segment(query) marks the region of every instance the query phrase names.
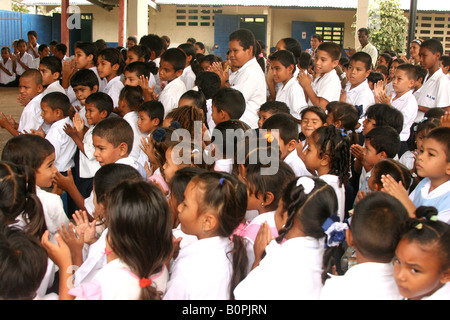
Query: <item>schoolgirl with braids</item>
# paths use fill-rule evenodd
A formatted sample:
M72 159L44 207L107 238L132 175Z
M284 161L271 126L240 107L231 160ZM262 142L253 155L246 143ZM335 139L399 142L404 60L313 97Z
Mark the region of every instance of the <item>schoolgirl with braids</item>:
M275 240L271 236L269 227L266 223L261 226L254 246L255 258L253 269L247 276L236 288L234 293L237 300L253 300L257 299L266 300L305 300L318 299L323 285L323 278L332 270L334 253L339 250L341 241L345 232L346 224L338 222L340 218L336 216L338 205L336 196L332 187L317 177L307 177L303 176L290 181L285 188L275 215L275 220L279 235Z
M304 152L305 156L305 166L310 172L314 173L326 182L332 186L336 193L338 200L338 214L341 220L344 220L346 213L346 198L345 187L349 181L351 160L350 147L350 142L345 130L338 129L333 125L318 127L307 139L307 147Z
M167 290L163 298L165 300L225 300L234 299L233 289L247 275L249 262L243 238L237 235L233 235L234 231L244 219L247 205L247 192L244 184L232 175L222 172L207 172L196 176L190 181L186 189L184 200L178 207L181 229L184 233L197 236L198 240L180 250L177 259L173 262L170 272L171 276L167 285Z
M437 210L433 207L419 207L416 211L416 218L408 220L405 227L404 233L395 251L394 266L394 277L400 293L405 299L412 300L448 300L450 296L450 225L437 219Z

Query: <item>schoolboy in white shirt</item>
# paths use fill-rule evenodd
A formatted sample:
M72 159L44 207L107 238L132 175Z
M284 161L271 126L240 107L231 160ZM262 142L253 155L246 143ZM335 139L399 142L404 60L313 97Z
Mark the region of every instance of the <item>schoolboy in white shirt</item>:
M186 86L180 78L183 73L186 63L186 55L181 49L175 48L170 48L161 55L159 71L159 77L162 82L167 82L166 86L162 90L158 100L163 104L164 108L165 116L173 109L177 107L181 95L186 92Z
M66 90L61 86L60 81L62 69L59 59L53 56L49 56L40 60L39 70L41 73L43 81L43 86L45 89L43 93L43 97L44 96L49 93L54 92L58 92L66 94Z
M10 51L9 47L3 47L1 50L1 56L2 60L0 62L0 86L14 86L16 82L16 78L13 67L13 62L11 58L10 57Z
M298 124L290 114L280 113L271 116L270 118L266 119L262 125L262 130L267 130L267 134L266 136L269 143L276 143L272 140L277 139L280 151L280 159L289 165L294 172L296 177L305 176L310 176L312 175L307 169L302 159L298 156L297 149L299 133Z
M408 219L408 214L403 205L391 196L383 192L372 192L358 202L351 218L350 227L346 232L346 238L348 245L355 248L357 264L348 269L343 276L332 276L326 280L321 292L320 300L402 300L393 276L393 266L391 262L394 256L399 237L398 231L403 223Z
M114 107L118 107L119 103L119 99L120 91L124 86L120 78L120 76L122 73L125 63L122 53L118 49L114 48L106 48L101 51L98 56L97 62L98 62L97 68L99 76L107 80L107 84L102 92L106 93L113 99Z
M423 42L420 48L420 63L423 68L428 70L428 74L424 81L420 94L417 100L418 102L419 110L416 118L416 122L422 120L424 114L428 109L437 107L442 108L446 108L450 107L450 81L444 74L441 69L439 60L443 53L443 48L442 43L434 39L428 39Z
M24 39L20 39L17 43L18 54L16 56L12 56L13 61L15 61L15 72L17 76L20 76L27 70L34 67L33 63L34 59L33 58L30 54L26 52L27 45L25 40Z
M348 81L344 92L341 96L340 100L361 108L361 114L365 114L369 106L375 104L375 98L373 93L369 86L367 78L371 71L372 64L371 55L361 51L356 53L351 57L348 69Z
M308 75L300 72L298 77L300 85L303 87L310 106L314 105L321 106L325 111L327 103L334 101L339 101L341 90L341 82L334 68L339 64L339 60L341 56L341 47L335 43L329 42L323 42L317 49L316 57L314 63L315 78L311 79Z
M72 120L69 118L70 100L65 94L58 92L52 92L43 97L41 101L42 117L45 123L51 126L46 134L41 130L33 130L32 133L41 135L51 142L55 149L55 166L60 173L64 173L74 166L74 157L77 147L74 141L65 133L64 128L68 125L73 126Z
M186 91L191 90L195 85L196 74L194 72L192 68L192 63L195 59L196 55L196 51L195 46L189 43L185 43L180 45L179 44L178 48L184 51L186 55L186 66L180 78L185 83L186 87Z

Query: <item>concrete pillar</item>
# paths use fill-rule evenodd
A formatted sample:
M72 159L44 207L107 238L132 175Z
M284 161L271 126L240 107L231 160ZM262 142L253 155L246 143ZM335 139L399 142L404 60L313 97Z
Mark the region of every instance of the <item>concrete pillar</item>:
M125 42L126 34L126 23L127 19L126 18L126 14L127 0L119 0L119 26L118 45L121 46L126 46Z
M369 0L358 0L357 3L356 21L355 38L355 48L359 47L360 45L358 38L357 32L359 29L363 27L368 28L368 22L369 4Z
M136 36L138 41L144 35L148 35L148 0L128 0L127 11L127 21L126 26L127 26L125 39L129 36Z

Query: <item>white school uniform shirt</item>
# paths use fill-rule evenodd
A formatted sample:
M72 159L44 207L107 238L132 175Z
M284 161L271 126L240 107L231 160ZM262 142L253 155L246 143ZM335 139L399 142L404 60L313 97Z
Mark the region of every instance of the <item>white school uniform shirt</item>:
M162 300L230 300L229 287L231 278L233 271L232 269L231 258L228 253L233 248L229 238L216 236L215 237L207 238L196 241L181 249L178 256L171 266L170 273L170 278L167 284L167 290Z
M79 268L75 270L74 277L74 288L82 284L90 282L94 278L98 271L104 267L107 263L105 252L106 246L106 238L108 231L107 227L101 234L97 241L87 247L84 254L83 262Z
M322 289L320 300L401 300L402 298L398 290L393 274L393 267L392 263L385 263L365 262L353 266L342 276L337 276L331 275L331 278L327 279Z
M325 174L325 175L320 176L321 179L331 186L332 186L336 194L338 202L338 215L340 219L341 222L343 222L345 217L345 186L343 185L339 186L339 177L336 175L329 174Z
M11 59L9 57L8 59L5 63L3 60L1 62L4 68L8 70L12 75L11 76L7 74L2 70L0 70L0 84L7 84L16 80L16 76L13 69L13 63Z
M53 123L47 133L45 137L54 146L55 150L55 166L59 172L64 172L73 167L74 167L74 157L77 147L74 141L64 132L64 128L67 123L73 126L72 120L68 117L66 117Z
M119 98L120 92L124 86L124 85L120 80L120 76L116 76L108 82L103 90L103 92L109 95L112 99L114 104L113 105L114 107L118 107L119 102Z
M172 229L172 233L175 238L176 239L181 237L182 239L180 243L180 249L181 249L187 246L196 241L198 241L198 239L196 236L187 234L182 231L181 229L181 225L180 223L177 227Z
M358 52L360 51L368 53L371 57L372 61L372 66L375 67L378 59L378 51L376 47L371 43L370 42L364 47L360 46L355 50Z
M402 112L403 116L403 126L402 130L400 134L400 141L407 141L410 135L410 130L417 116L418 110L418 106L417 101L414 96L411 90L410 90L397 99L395 99L396 94L394 94L391 100L391 105L401 112Z
M267 99L267 94L266 96L267 88L266 81L264 73L257 61L256 58L252 58L234 73L232 77L230 74L229 80L231 88L238 90L243 94L246 103L246 107L244 113L239 120L243 121L253 129L258 128L258 119L259 121L258 111L261 105L265 103Z
M346 96L346 102L353 105L358 106L362 106L362 116L366 113L368 107L375 104L375 99L373 91L369 87L367 79L366 79L357 86L351 89L351 83L349 82L347 83L345 88Z
M95 126L90 126L86 132L83 138L84 153L82 152L79 153L79 169L81 178L93 178L95 174L101 166L94 155L95 149L93 144L93 140L92 133Z
M279 244L273 239L266 248L266 255L257 267L250 272L245 279L238 284L234 291L235 299L238 300L318 300L322 286L321 276L324 247L323 240L318 240L311 237L296 237Z
M178 77L167 84L161 92L158 100L163 104L165 113L164 116L166 116L173 109L178 107L178 103L181 96L183 94L186 92L186 86L182 80Z
M288 164L292 169L294 172L296 177L305 176L310 176L312 175L307 169L304 163L300 157L298 155L296 150L294 149L284 160L284 162Z
M44 124L43 117L42 119L41 114L42 110L40 104L43 96L42 92L30 100L30 101L24 108L21 115L19 122L18 131L24 133L22 132L26 131L31 134L31 129L38 130L41 125L45 132L49 130L49 126Z
M439 220L446 223L450 223L450 180L442 184L438 187L430 192L431 182L429 178L424 178L416 187L410 194L409 197L412 201L416 207L423 206L432 206L436 208L438 212L437 216Z
M132 166L134 168L140 173L143 178L147 179L147 174L144 168L134 158L130 156L123 158L116 161L115 163L124 164Z
M67 95L66 91L61 85L59 81L54 81L46 87L46 88L43 92L43 96L44 96L50 93L55 92L59 92L64 94Z
M190 65L183 70L183 74L180 76L181 80L185 83L186 89L186 91L188 91L192 89L195 85L196 76L192 69L192 68Z
M37 186L36 189L36 194L42 203L46 225L49 232L52 237L57 233L57 229L61 227L61 224L65 224L67 228L69 220L65 212L62 200L60 196L56 194L43 190Z
M329 102L335 101L339 101L342 86L339 77L334 69L327 73L317 77L312 81L311 85L317 97L321 97ZM309 98L308 101L308 105L312 106L313 104Z
M251 220L247 225L244 230L244 238L250 243L253 249L254 242L256 238L257 233L264 222L266 222L271 230L272 236L276 237L278 236L278 232L275 221L275 211L270 211L258 215Z
M418 105L430 108L435 108L437 107L442 108L450 106L450 81L444 74L440 68L430 77L428 73L422 87L421 92L418 98ZM425 112L419 111L416 118L416 123L423 119L424 113Z
M304 93L303 89L300 85L296 77L292 77L284 86L281 86L277 92L275 100L286 103L290 110L291 115L297 119L301 119L300 114L303 109L307 107L307 102Z
M139 129L137 124L138 118L138 112L134 111L131 111L124 115L123 118L125 120L129 123L133 131L134 137L133 146L131 151L129 155L137 161L140 159L141 150L140 148L141 142L141 138L146 136L147 135L141 133ZM144 163L141 163L142 166L144 166Z
M450 300L450 282L447 282L439 289L431 295L429 296L424 297L420 300Z
M39 59L39 50L38 52L39 45L37 42L36 44L33 48L36 53L37 55L38 53L38 57L35 57L34 54L33 50L30 48L25 52L29 53L33 58L34 59Z
M213 119L212 118L212 99L208 99L207 101L206 99L206 108L207 112L206 116L206 120L208 124L208 128L211 135L215 127L215 123Z
M28 53L26 51L20 60L23 63L28 67L30 68L34 68L34 58ZM19 76L23 74L26 71L18 61L16 61L16 74ZM20 57L16 56L16 59L19 60L19 58Z
M99 271L91 282L69 290L69 294L74 295L76 300L139 300L142 290L139 284L140 278L131 271L130 267L123 262L119 257L109 262ZM163 265L162 270L159 272L149 277L152 282L151 286L155 287L157 291L165 292L167 282L169 275L165 266Z
M416 157L413 151L408 150L400 157L399 162L406 166L409 170L410 170L414 169L415 161Z

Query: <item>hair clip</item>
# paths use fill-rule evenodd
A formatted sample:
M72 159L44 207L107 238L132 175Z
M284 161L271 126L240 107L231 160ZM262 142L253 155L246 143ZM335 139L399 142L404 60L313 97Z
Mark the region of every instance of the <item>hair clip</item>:
M340 131L341 131L341 135L342 137L346 137L347 135L347 134L343 128L341 128Z
M226 179L225 178L221 178L219 179L219 183L222 187L223 185L223 184Z
M267 141L270 143L272 143L274 139L273 135L272 135L269 133L267 133L266 136Z
M166 132L166 130L162 128L157 128L152 134L153 139L158 142L164 141L162 140L164 139Z
M423 224L421 223L418 224L414 227L419 230L421 230L423 228Z
M345 233L348 228L348 224L344 222L340 222L340 218L336 215L333 215L325 220L322 226L322 230L324 231L327 236L327 240L324 247L335 247L344 241L345 237Z
M430 217L429 220L432 221L436 221L434 222L438 221L438 216L436 215L434 215Z
M181 124L177 121L173 121L170 125L169 127L171 127L175 129L179 129L181 126Z
M109 250L105 248L104 252L102 252L106 255L110 255L113 251L114 250Z
M304 191L307 195L314 189L315 185L315 184L314 180L308 177L304 176L305 177L300 177L297 181L296 185L297 187L301 185L304 187Z
M142 278L139 280L139 284L140 288L145 288L151 285L152 284L152 280L147 278Z

